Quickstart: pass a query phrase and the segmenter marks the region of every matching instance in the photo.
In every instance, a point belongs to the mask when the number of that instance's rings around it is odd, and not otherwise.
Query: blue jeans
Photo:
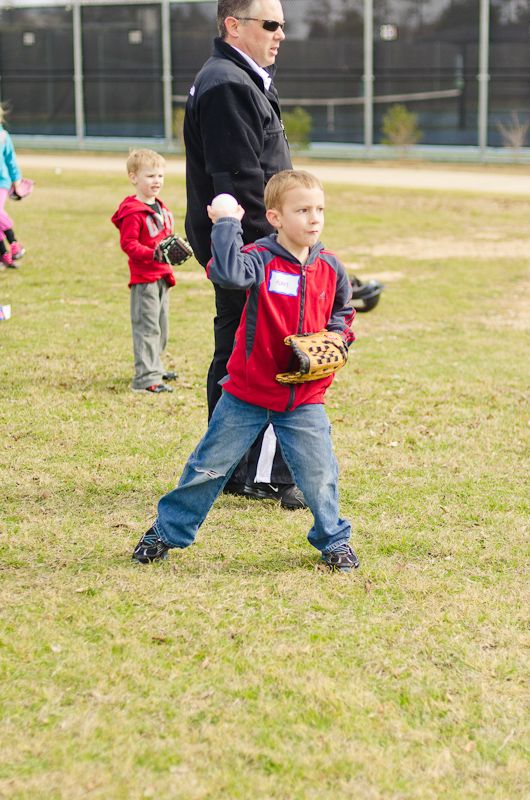
[[[189,458],[177,487],[160,499],[155,529],[162,540],[171,548],[184,548],[192,544],[199,528],[217,497],[229,479],[236,465],[264,427],[272,423],[286,462],[314,517],[314,523],[308,534],[308,541],[320,552],[330,552],[349,540],[351,532],[350,522],[339,517],[338,500],[338,468],[331,441],[329,421],[322,404],[303,405],[291,411],[275,412],[240,400],[225,391],[215,408],[205,435]]]

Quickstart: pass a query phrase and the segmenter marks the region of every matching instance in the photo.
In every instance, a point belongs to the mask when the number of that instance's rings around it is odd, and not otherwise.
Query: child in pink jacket
[[[21,175],[12,141],[8,131],[4,129],[3,124],[5,117],[5,111],[0,104],[0,269],[18,267],[17,261],[23,257],[25,251],[21,244],[17,241],[13,227],[14,223],[10,216],[5,210],[5,203],[12,185],[16,189],[20,183]]]

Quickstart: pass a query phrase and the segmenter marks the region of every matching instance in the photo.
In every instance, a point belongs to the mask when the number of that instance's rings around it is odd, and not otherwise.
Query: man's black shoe
[[[223,493],[241,496],[245,496],[245,484],[237,481],[229,480],[223,489]]]
[[[282,494],[280,503],[282,507],[291,510],[306,509],[307,505],[305,498],[302,492],[296,485],[286,487]]]
[[[147,564],[157,560],[167,560],[169,548],[160,538],[152,526],[141,538],[135,548],[132,556],[132,560],[143,564]]]
[[[253,484],[245,484],[245,496],[255,499],[268,499],[278,501],[284,508],[292,510],[302,509],[307,507],[303,494],[297,486],[289,484],[251,483]]]
[[[331,571],[349,572],[353,569],[358,569],[361,563],[349,544],[345,543],[333,551],[322,553],[322,560]]]

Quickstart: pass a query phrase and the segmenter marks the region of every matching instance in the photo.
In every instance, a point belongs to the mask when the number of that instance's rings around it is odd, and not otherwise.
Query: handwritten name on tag
[[[268,288],[269,292],[281,294],[295,297],[298,295],[300,280],[300,275],[287,274],[273,269],[270,274]]]

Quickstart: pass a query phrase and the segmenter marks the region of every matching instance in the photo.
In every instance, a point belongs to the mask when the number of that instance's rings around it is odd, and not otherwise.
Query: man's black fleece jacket
[[[269,90],[265,90],[262,79],[236,50],[218,37],[214,43],[214,54],[206,61],[196,77],[187,102],[184,126],[187,198],[186,233],[199,262],[205,267],[211,256],[210,236],[211,224],[205,208],[218,193],[228,193],[235,196],[246,212],[242,222],[244,243],[249,243],[270,233],[272,229],[266,221],[263,194],[266,181],[280,170],[292,168],[289,150],[282,123],[278,95],[272,83]]]

